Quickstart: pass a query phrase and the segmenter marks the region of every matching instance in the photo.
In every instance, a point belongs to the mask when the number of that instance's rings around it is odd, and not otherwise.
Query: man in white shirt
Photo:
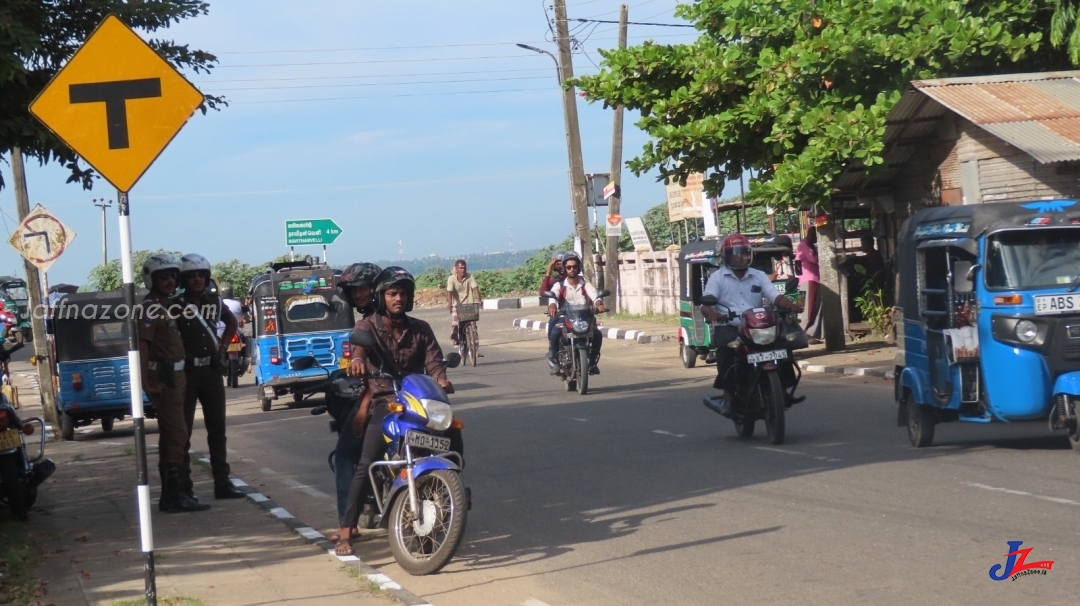
[[[581,259],[574,255],[567,256],[563,262],[563,267],[567,274],[564,280],[553,285],[551,291],[555,297],[549,304],[548,314],[550,318],[548,331],[549,345],[547,360],[554,373],[558,366],[556,359],[561,333],[557,319],[558,307],[563,304],[576,305],[595,305],[599,313],[606,312],[602,299],[598,295],[598,291],[581,276]],[[590,352],[590,367],[588,371],[591,375],[599,374],[598,361],[602,344],[602,333],[594,325],[592,345]]]
[[[737,338],[743,312],[752,308],[761,307],[765,301],[774,304],[779,308],[796,312],[801,311],[789,298],[782,296],[764,272],[750,267],[752,252],[749,240],[741,234],[735,233],[723,238],[718,251],[724,266],[715,271],[708,279],[703,293],[715,296],[718,302],[716,306],[701,306],[702,313],[713,326],[712,342],[716,350],[717,372],[714,388],[721,390],[720,397],[724,397],[724,391],[731,389],[728,372],[734,361],[735,353],[728,345]]]
[[[243,306],[239,301],[233,298],[233,289],[231,285],[226,284],[219,287],[219,293],[223,305],[228,308],[235,318],[239,320],[243,317]],[[224,322],[219,319],[216,326],[218,338],[222,337],[225,327]]]

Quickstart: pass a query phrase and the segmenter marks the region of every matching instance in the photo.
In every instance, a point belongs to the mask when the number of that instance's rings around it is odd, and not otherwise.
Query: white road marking
[[[764,447],[754,447],[760,450],[807,457],[815,460],[829,462],[837,462],[842,459],[837,458],[814,455],[797,451],[776,448]]]
[[[1020,496],[1027,496],[1042,500],[1056,503],[1076,506],[1080,506],[1080,501],[1062,498],[1036,494],[1025,491],[1014,490],[1000,487],[995,487],[977,483],[969,482],[962,482],[962,484],[972,487],[998,492]]]
[[[589,420],[590,419],[578,418],[570,418],[573,420],[581,422],[588,422]]]
[[[280,481],[288,486],[292,489],[298,490],[309,496],[317,498],[331,498],[327,494],[314,488],[290,478],[282,478]]]
[[[662,430],[657,429],[652,431],[653,433],[672,436],[674,437],[681,438],[688,437],[684,434],[676,434]]]
[[[269,468],[262,468],[261,467],[260,472],[267,475],[277,475],[277,472]]]

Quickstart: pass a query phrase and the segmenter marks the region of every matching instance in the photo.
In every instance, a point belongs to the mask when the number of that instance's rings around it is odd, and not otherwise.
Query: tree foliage
[[[266,270],[268,264],[252,265],[234,259],[213,264],[211,272],[213,278],[220,287],[228,284],[233,287],[234,296],[241,298],[248,292],[252,278]],[[86,286],[81,291],[103,291],[120,289],[122,285],[122,275],[120,259],[113,259],[107,265],[95,267],[89,274]],[[144,262],[152,255],[160,253],[171,254],[177,257],[183,256],[181,252],[159,249],[157,250],[137,250],[132,253],[136,287],[142,286],[141,270]]]
[[[27,107],[108,14],[114,14],[127,24],[144,32],[153,33],[186,19],[208,14],[208,3],[200,0],[82,0],[75,2],[64,0],[4,0],[0,5],[0,160],[4,160],[17,145],[26,156],[37,159],[41,165],[55,160],[70,170],[69,182],[79,182],[84,189],[91,189],[97,174],[81,164],[75,153],[30,114]],[[208,73],[217,61],[215,55],[166,39],[152,38],[147,43],[176,68]],[[200,108],[202,112],[226,104],[222,97],[206,96]],[[0,189],[5,184],[0,172]]]
[[[1072,64],[1080,66],[1080,0],[1055,0],[1056,7],[1051,21],[1050,36],[1051,43],[1058,48],[1064,47]]]
[[[702,35],[692,44],[662,45],[650,42],[620,50],[601,51],[604,58],[601,73],[576,79],[588,99],[641,111],[639,125],[652,139],[627,166],[637,175],[658,167],[660,181],[673,176],[683,182],[691,171],[710,173],[705,190],[715,195],[727,179],[736,179],[748,168],[756,171],[748,199],[781,208],[828,199],[834,179],[848,164],[863,164],[871,171],[881,168],[885,118],[910,80],[1056,69],[1067,66],[1065,54],[1044,43],[1043,32],[1049,29],[1054,0],[876,0],[856,3],[848,0],[700,0],[677,7],[676,14],[695,23]]]

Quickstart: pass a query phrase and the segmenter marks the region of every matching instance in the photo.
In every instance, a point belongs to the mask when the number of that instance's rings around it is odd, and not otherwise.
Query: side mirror
[[[376,342],[374,336],[370,331],[358,329],[354,329],[350,334],[349,339],[349,343],[352,345],[367,348],[374,346]]]
[[[612,293],[608,290],[604,289],[597,292],[599,298],[609,297]]]
[[[719,300],[714,296],[709,294],[705,294],[700,297],[700,304],[707,306],[713,306],[717,304]]]
[[[982,267],[982,265],[977,263],[971,266],[965,274],[965,278],[968,280],[973,280],[976,274]]]
[[[461,361],[461,356],[456,352],[452,352],[444,357],[444,364],[449,368],[455,368],[460,365]]]
[[[290,366],[291,370],[304,370],[312,368],[318,365],[317,360],[312,356],[302,356],[291,361]]]
[[[543,291],[542,296],[550,299],[554,299],[555,297],[554,293],[553,292],[549,290],[550,291]]]

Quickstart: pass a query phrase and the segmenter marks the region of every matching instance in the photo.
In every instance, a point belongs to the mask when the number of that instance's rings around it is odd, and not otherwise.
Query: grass
[[[352,578],[360,582],[366,582],[368,586],[368,590],[374,595],[389,599],[394,599],[392,594],[383,590],[379,585],[379,584],[360,574],[359,570],[357,568],[350,566],[342,566],[341,568]]]
[[[210,606],[210,604],[201,600],[184,596],[170,596],[166,597],[158,596],[157,604],[160,606]],[[145,598],[136,599],[113,602],[108,606],[144,606],[146,602]]]
[[[652,313],[644,314],[632,314],[620,312],[615,314],[614,312],[598,316],[607,324],[609,320],[615,322],[620,320],[633,321],[642,321],[657,322],[667,324],[674,326],[679,326],[679,315],[673,315]]]
[[[0,524],[0,571],[3,575],[0,579],[0,604],[28,604],[39,595],[39,584],[33,573],[42,558],[42,554],[35,546],[36,542],[32,541],[27,523],[8,520]]]

